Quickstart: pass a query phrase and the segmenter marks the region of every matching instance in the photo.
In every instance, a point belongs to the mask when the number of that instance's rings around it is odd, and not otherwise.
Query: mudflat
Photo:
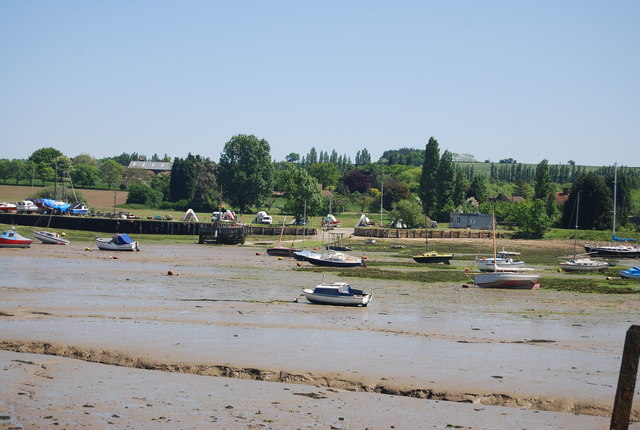
[[[626,330],[639,319],[640,295],[580,294],[545,290],[531,291],[484,290],[451,283],[436,284],[356,278],[345,279],[354,287],[374,293],[370,306],[356,308],[312,305],[299,296],[303,287],[339,280],[333,272],[318,273],[298,270],[295,260],[267,256],[263,249],[251,246],[145,245],[142,237],[141,253],[112,253],[97,250],[93,243],[73,243],[67,246],[33,244],[30,249],[0,249],[0,363],[0,428],[150,428],[371,428],[575,429],[608,428]],[[636,405],[632,418],[638,422],[640,411]]]

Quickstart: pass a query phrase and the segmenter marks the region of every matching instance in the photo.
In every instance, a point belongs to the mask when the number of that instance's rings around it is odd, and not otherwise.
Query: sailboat
[[[267,249],[267,254],[272,256],[291,257],[294,252],[300,250],[282,246],[281,247],[280,242],[281,242],[286,223],[286,216],[283,221],[282,227],[279,240],[277,246],[273,247]]]
[[[496,262],[497,254],[496,243],[495,220],[495,215],[492,213],[493,248],[494,262],[493,271],[489,272],[483,272],[474,274],[474,281],[477,287],[484,288],[521,289],[539,289],[540,276],[537,274],[527,273],[534,269],[520,267],[518,268],[507,268],[499,267]]]
[[[430,251],[429,247],[428,238],[428,233],[425,227],[425,240],[426,252],[422,254],[411,257],[418,263],[442,263],[450,265],[450,260],[454,257],[454,253],[440,253],[436,251]]]
[[[559,267],[565,271],[597,271],[606,269],[609,265],[607,262],[599,260],[593,260],[588,256],[578,258],[576,253],[577,239],[577,235],[580,201],[580,194],[578,191],[576,203],[576,216],[573,251],[573,259],[559,262]]]
[[[624,244],[627,242],[636,242],[636,239],[630,239],[618,238],[616,235],[616,217],[617,195],[617,165],[616,163],[614,173],[614,193],[612,231],[612,240],[615,242],[621,242],[616,244],[607,244],[603,245],[590,243],[585,243],[584,247],[587,253],[598,256],[603,257],[636,258],[640,258],[640,246],[636,245]]]

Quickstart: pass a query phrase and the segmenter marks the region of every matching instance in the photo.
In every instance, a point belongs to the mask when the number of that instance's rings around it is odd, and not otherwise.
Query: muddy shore
[[[0,249],[0,267],[4,275],[0,285],[0,375],[5,387],[0,394],[0,428],[68,428],[147,428],[151,425],[161,428],[441,428],[608,428],[626,329],[639,321],[640,299],[637,295],[580,294],[552,291],[489,291],[452,284],[420,284],[415,282],[350,279],[352,285],[373,292],[373,301],[367,308],[346,308],[311,305],[298,297],[302,288],[322,282],[323,274],[295,271],[295,261],[266,256],[261,248],[194,245],[142,245],[142,252],[116,254],[98,251],[91,243],[75,243],[65,247],[34,244],[30,249]],[[339,280],[326,272],[324,281]],[[636,406],[633,419],[638,420],[640,412]]]

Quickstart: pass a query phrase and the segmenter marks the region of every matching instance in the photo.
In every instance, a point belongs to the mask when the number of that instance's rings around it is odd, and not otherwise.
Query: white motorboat
[[[351,288],[349,284],[342,282],[335,283],[323,283],[318,285],[312,289],[303,289],[303,294],[308,301],[312,303],[321,304],[349,306],[367,306],[371,299],[372,293],[365,293],[364,291]]]
[[[95,238],[97,246],[100,250],[119,251],[139,251],[138,242],[134,240],[124,233],[120,234],[115,234],[111,239],[103,238]]]
[[[41,231],[33,231],[33,236],[44,244],[48,244],[67,245],[70,243],[68,239],[65,238],[59,234],[51,231],[39,230]]]

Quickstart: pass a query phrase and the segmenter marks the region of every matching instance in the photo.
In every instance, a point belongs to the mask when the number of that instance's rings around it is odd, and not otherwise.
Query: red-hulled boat
[[[4,231],[0,235],[0,247],[11,247],[28,248],[34,240],[25,238],[12,229]]]

